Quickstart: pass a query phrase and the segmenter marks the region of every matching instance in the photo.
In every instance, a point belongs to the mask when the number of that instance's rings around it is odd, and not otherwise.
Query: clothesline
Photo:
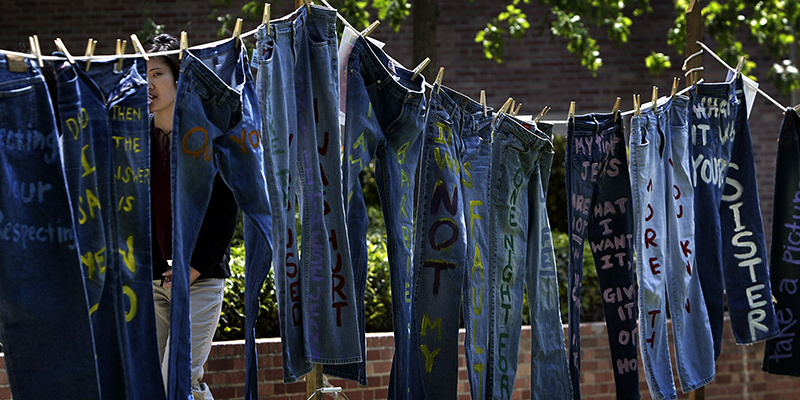
[[[133,54],[112,55],[90,56],[72,56],[73,60],[90,61],[106,61],[118,59],[138,58],[142,58],[144,54],[138,53]],[[701,41],[695,42],[699,45],[723,66],[732,72],[736,72],[735,68],[730,66],[720,57]],[[757,92],[759,93],[783,111],[791,107],[785,107],[765,92],[760,87],[756,87]],[[23,53],[0,49],[0,54],[13,55],[18,57],[31,58],[37,58],[35,54]],[[149,53],[148,56],[162,56],[182,53],[183,49]],[[215,46],[230,39],[222,39],[216,41],[190,47],[196,49]],[[337,10],[336,14],[338,19],[346,26],[356,32],[359,32]],[[48,56],[42,55],[40,59],[50,61],[67,61],[67,57],[55,56]],[[567,125],[569,120],[542,120],[541,122],[557,125]],[[241,34],[240,37],[245,38],[253,35],[259,30],[257,28]],[[632,109],[620,113],[623,117],[633,114],[636,110]],[[689,91],[691,87],[687,87],[677,92],[678,95],[684,94]],[[640,108],[652,107],[652,101],[647,103],[642,104]],[[325,0],[318,0],[331,9],[335,9]],[[427,82],[425,84],[426,88],[433,89],[432,85]],[[691,58],[702,52],[701,51],[689,57]]]

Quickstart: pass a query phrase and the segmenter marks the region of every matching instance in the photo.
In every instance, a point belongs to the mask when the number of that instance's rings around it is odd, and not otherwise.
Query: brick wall
[[[800,378],[767,374],[760,370],[764,353],[764,343],[748,346],[735,345],[730,328],[729,320],[726,320],[721,356],[716,365],[716,379],[706,386],[706,399],[778,400],[797,398],[800,391]],[[582,395],[584,399],[603,400],[616,400],[606,331],[604,323],[588,323],[582,325]],[[206,366],[205,382],[211,387],[213,395],[218,400],[243,398],[245,361],[243,341],[215,342]],[[367,334],[368,361],[367,369],[369,385],[363,388],[352,382],[336,379],[331,380],[332,385],[343,387],[346,395],[352,400],[386,399],[394,342],[391,334]],[[281,348],[279,339],[259,339],[257,346],[259,357],[259,393],[261,399],[288,400],[305,399],[305,382],[282,384]],[[530,399],[530,326],[525,326],[522,332],[519,357],[518,375],[513,400]],[[466,364],[462,349],[459,374],[459,400],[469,400]],[[0,353],[0,400],[11,399],[4,361]],[[640,387],[643,399],[651,399],[643,374],[640,369]],[[687,399],[689,394],[680,394],[679,398]],[[681,387],[676,379],[676,387]],[[673,354],[673,372],[675,367]]]

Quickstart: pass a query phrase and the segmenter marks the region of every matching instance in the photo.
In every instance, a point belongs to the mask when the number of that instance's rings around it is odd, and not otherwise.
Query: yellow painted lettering
[[[425,370],[428,374],[432,372],[433,361],[434,357],[440,353],[441,348],[437,348],[432,352],[429,351],[426,345],[422,344],[424,345],[420,345],[420,349],[425,357]]]
[[[398,162],[401,165],[405,163],[407,150],[410,146],[411,142],[406,142],[399,148],[397,152]]]
[[[118,252],[122,255],[123,261],[128,269],[132,273],[136,273],[136,264],[134,252],[134,238],[132,235],[127,238],[126,243],[128,248],[127,252],[120,248]]]
[[[125,312],[125,318],[126,322],[130,322],[135,316],[137,311],[138,306],[137,301],[137,297],[135,293],[129,286],[125,285],[123,288],[123,294],[128,297],[130,304],[130,309]]]
[[[81,153],[81,164],[84,171],[81,176],[81,177],[85,177],[90,174],[96,170],[96,166],[91,166],[89,163],[87,158],[85,154],[86,151],[89,147],[88,143],[87,145],[83,146]]]
[[[423,317],[423,320],[420,335],[423,336],[427,336],[427,328],[429,325],[431,329],[437,329],[437,339],[440,340],[442,339],[442,321],[441,317],[432,322],[429,316],[426,313]]]
[[[362,151],[366,153],[365,136],[364,132],[362,132],[354,143],[352,147],[355,151],[359,146],[362,147]]]
[[[100,204],[99,200],[96,196],[90,189],[86,189],[86,197],[89,210],[91,218],[95,219],[94,208],[100,209]]]

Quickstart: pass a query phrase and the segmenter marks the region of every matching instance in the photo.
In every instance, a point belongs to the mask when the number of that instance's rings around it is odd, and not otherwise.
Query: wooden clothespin
[[[738,78],[741,74],[742,69],[744,64],[745,56],[741,56],[739,59],[736,69],[735,78]]]
[[[130,35],[131,40],[134,47],[134,50],[141,53],[142,54],[145,61],[149,61],[149,58],[142,45],[137,35],[135,33]]]
[[[98,41],[91,39],[93,38],[89,38],[87,44],[87,46],[85,52],[85,57],[88,57],[85,64],[85,71],[88,72],[90,68],[91,63],[91,59],[93,56],[97,42]]]
[[[515,100],[512,99],[511,103],[507,111],[508,114],[513,116],[513,112],[515,108],[515,104],[516,104]]]
[[[262,17],[262,23],[266,25],[266,32],[268,36],[270,33],[270,21],[271,7],[270,3],[265,3],[263,16]]]
[[[34,36],[29,36],[29,43],[31,47],[32,55],[33,53],[36,57],[37,61],[40,68],[43,66],[43,62],[42,57],[41,50],[39,46],[38,36],[36,35],[32,35]]]
[[[542,110],[534,119],[534,123],[538,123],[547,113],[552,108],[548,106],[545,106]]]
[[[498,114],[502,113],[506,113],[511,104],[514,102],[513,98],[509,97],[504,104],[503,104],[498,112]]]
[[[242,18],[237,18],[233,31],[232,37],[236,38],[236,45],[237,49],[239,47],[240,39],[242,28],[242,22],[243,22]]]
[[[573,119],[575,115],[576,103],[575,101],[571,101],[570,104],[568,114],[568,120],[571,119]]]
[[[60,51],[64,53],[67,59],[70,64],[75,64],[75,60],[74,59],[67,49],[63,42],[60,38],[56,38],[54,41],[57,47]]]
[[[180,47],[179,60],[182,60],[184,51],[188,49],[188,35],[186,31],[182,31],[180,37]]]
[[[800,104],[799,104],[794,107],[795,111],[800,112]]]
[[[311,13],[310,0],[303,0],[303,2],[310,16]]]
[[[612,111],[613,116],[614,114],[614,122],[616,122],[617,121],[618,115],[621,99],[620,97],[617,97],[613,108]]]
[[[418,66],[413,69],[414,74],[413,72],[411,79],[412,81],[417,78],[421,72],[430,62],[431,61],[429,57],[426,57]]]
[[[362,31],[361,32],[361,36],[368,36],[373,30],[377,28],[378,25],[380,25],[380,21],[378,20],[376,20],[365,29]]]
[[[519,103],[515,109],[514,110],[512,114],[512,116],[517,116],[517,115],[521,108],[522,104],[523,103]]]
[[[116,56],[120,56],[124,55],[127,42],[126,40],[117,39],[116,45]],[[114,72],[121,72],[123,67],[124,59],[125,58],[119,57],[117,62],[114,68]]]
[[[657,111],[658,88],[657,86],[653,86],[652,95],[652,109],[655,114]]]
[[[437,87],[437,93],[438,95],[441,85],[441,84],[443,77],[444,71],[444,67],[440,67],[439,71],[435,80],[435,82],[438,86]]]
[[[680,78],[676,77],[674,77],[672,86],[670,98],[671,97],[675,98],[673,97],[677,94],[678,90],[678,86],[680,81]]]
[[[483,109],[483,114],[485,118],[487,115],[487,107],[485,90],[481,90],[480,95],[480,104],[482,105]]]
[[[640,95],[636,94],[633,94],[634,114],[634,116],[639,117],[641,112],[640,105]]]

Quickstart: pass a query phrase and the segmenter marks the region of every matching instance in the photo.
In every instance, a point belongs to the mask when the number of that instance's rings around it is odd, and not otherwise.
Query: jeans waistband
[[[588,114],[580,116],[576,116],[568,122],[569,126],[573,128],[572,131],[575,136],[590,136],[599,134],[604,135],[622,129],[622,118],[618,118],[617,121],[614,121],[614,114],[610,113],[606,114]]]
[[[22,58],[21,62],[24,62],[27,67],[25,72],[12,72],[8,71],[9,63],[8,56],[4,54],[0,54],[0,69],[5,70],[4,74],[7,73],[14,74],[14,77],[21,79],[38,77],[44,79],[39,66],[35,63],[33,59],[26,58]],[[6,83],[4,79],[3,83]]]
[[[552,151],[553,147],[552,143],[542,131],[538,135],[534,134],[532,130],[526,128],[519,120],[504,113],[500,113],[496,118],[494,131],[503,134],[515,137],[527,148],[526,151],[544,149],[548,151]]]
[[[487,107],[487,116],[483,117],[483,107],[480,103],[476,102],[467,96],[449,88],[440,85],[438,93],[434,92],[431,97],[454,119],[460,120],[462,124],[461,135],[480,135],[486,139],[490,139],[491,133],[489,129],[480,129],[484,126],[491,124],[491,109]]]
[[[241,91],[231,87],[223,81],[201,61],[190,52],[187,51],[181,64],[181,75],[191,72],[191,81],[187,83],[197,89],[205,92],[211,97],[216,98],[217,104],[221,104],[227,101],[235,109],[241,105],[241,100],[231,96],[232,92],[241,93]]]
[[[294,34],[299,29],[303,27],[308,20],[319,20],[325,23],[336,23],[336,10],[311,4],[312,10],[310,16],[305,6],[299,8],[286,16],[274,21],[270,21],[271,33],[275,37]]]
[[[424,88],[425,78],[421,73],[412,81],[413,72],[390,60],[386,53],[368,40],[362,37],[358,37],[354,45],[349,58],[350,66],[360,62],[361,73],[370,78],[371,81],[380,82],[377,87],[381,90],[385,90],[400,99],[405,103],[417,107],[424,101]],[[396,81],[394,77],[398,78],[409,85]]]
[[[713,97],[721,98],[731,100],[735,99],[735,83],[736,79],[729,82],[717,83],[708,83],[702,82],[697,84],[692,90],[695,92],[696,96]]]

